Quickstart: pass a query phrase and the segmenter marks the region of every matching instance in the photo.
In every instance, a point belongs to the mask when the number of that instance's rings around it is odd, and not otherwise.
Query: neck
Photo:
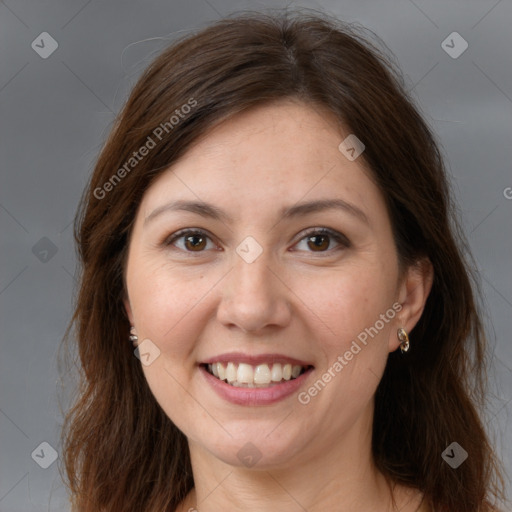
[[[326,469],[324,461],[312,462],[306,467],[293,470],[251,470],[229,467],[224,467],[202,474],[200,478],[195,478],[195,487],[190,497],[190,506],[201,512],[216,512],[220,510],[262,512],[266,512],[270,509],[285,512],[336,510],[342,512],[354,512],[362,510],[390,511],[390,491],[383,477],[374,470],[350,475],[334,474]]]
[[[185,511],[194,510],[198,512],[216,512],[220,510],[266,512],[270,509],[282,512],[297,512],[301,511],[316,512],[331,510],[342,512],[354,512],[364,510],[387,512],[394,510],[391,498],[392,492],[384,477],[376,468],[371,453],[371,416],[365,422],[357,422],[343,438],[342,442],[323,446],[320,439],[317,444],[302,452],[282,466],[278,465],[256,469],[230,465],[215,457],[199,445],[189,441],[195,487],[188,497],[181,510]],[[411,494],[401,489],[397,504],[402,512],[412,512],[418,509],[421,497],[417,493]]]

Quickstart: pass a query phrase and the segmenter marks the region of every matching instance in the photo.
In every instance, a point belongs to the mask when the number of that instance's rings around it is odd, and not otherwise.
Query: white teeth
[[[271,381],[271,373],[268,365],[266,364],[262,364],[257,366],[254,372],[254,383],[257,384],[269,384]]]
[[[254,372],[252,366],[244,363],[240,363],[238,366],[237,376],[236,380],[240,383],[253,383]]]
[[[237,364],[230,362],[226,365],[220,362],[207,364],[209,372],[221,380],[226,381],[230,384],[236,387],[267,387],[272,386],[283,381],[288,381],[296,378],[301,374],[303,367],[298,365],[275,363],[270,365],[266,363],[254,366],[244,363]]]
[[[213,365],[217,367],[218,378],[221,380],[225,380],[226,378],[226,371],[222,363],[221,364],[220,362],[215,365]]]
[[[227,364],[226,373],[226,378],[230,384],[237,380],[237,369],[233,362],[232,364],[231,362]]]
[[[272,367],[272,377],[271,377],[273,382],[279,382],[282,380],[283,376],[282,371],[282,367],[280,363],[274,363]]]

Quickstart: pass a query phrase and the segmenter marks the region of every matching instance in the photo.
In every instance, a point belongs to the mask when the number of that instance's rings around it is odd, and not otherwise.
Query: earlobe
[[[402,328],[409,334],[420,319],[432,287],[434,276],[433,266],[428,258],[423,258],[408,268],[405,276],[400,286],[399,295],[399,301],[402,306],[400,313],[397,317],[397,328]],[[394,336],[390,343],[390,350],[394,351],[400,344],[398,337]]]

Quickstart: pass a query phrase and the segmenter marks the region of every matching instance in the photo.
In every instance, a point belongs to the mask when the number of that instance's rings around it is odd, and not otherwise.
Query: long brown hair
[[[503,482],[479,415],[484,399],[486,350],[485,337],[475,293],[478,289],[465,253],[469,253],[457,220],[440,151],[432,133],[409,96],[398,68],[368,31],[314,12],[245,13],[221,20],[169,47],[149,65],[135,86],[102,149],[76,219],[75,234],[82,271],[75,312],[65,342],[69,344],[71,329],[75,328],[79,385],[63,426],[63,460],[75,512],[173,511],[194,485],[186,437],[173,424],[154,399],[129,340],[129,323],[123,304],[125,291],[123,273],[129,237],[138,205],[151,182],[215,124],[246,109],[275,100],[293,98],[328,110],[366,145],[363,158],[386,200],[400,262],[408,266],[426,255],[434,266],[434,282],[422,316],[411,334],[412,351],[404,358],[392,352],[377,390],[373,434],[373,451],[376,465],[389,480],[420,489],[437,512],[481,512],[499,495]],[[440,456],[454,440],[469,453],[468,460],[454,470]],[[143,159],[130,160],[150,139],[154,144]]]

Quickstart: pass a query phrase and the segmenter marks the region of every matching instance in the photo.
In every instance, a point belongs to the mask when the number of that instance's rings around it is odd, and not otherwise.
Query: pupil
[[[310,237],[310,240],[313,240],[313,243],[315,248],[326,249],[329,245],[327,240],[327,247],[324,242],[328,239],[327,235],[315,235]]]
[[[204,244],[204,239],[199,235],[191,235],[187,237],[187,243],[188,243],[194,248],[201,248]]]

